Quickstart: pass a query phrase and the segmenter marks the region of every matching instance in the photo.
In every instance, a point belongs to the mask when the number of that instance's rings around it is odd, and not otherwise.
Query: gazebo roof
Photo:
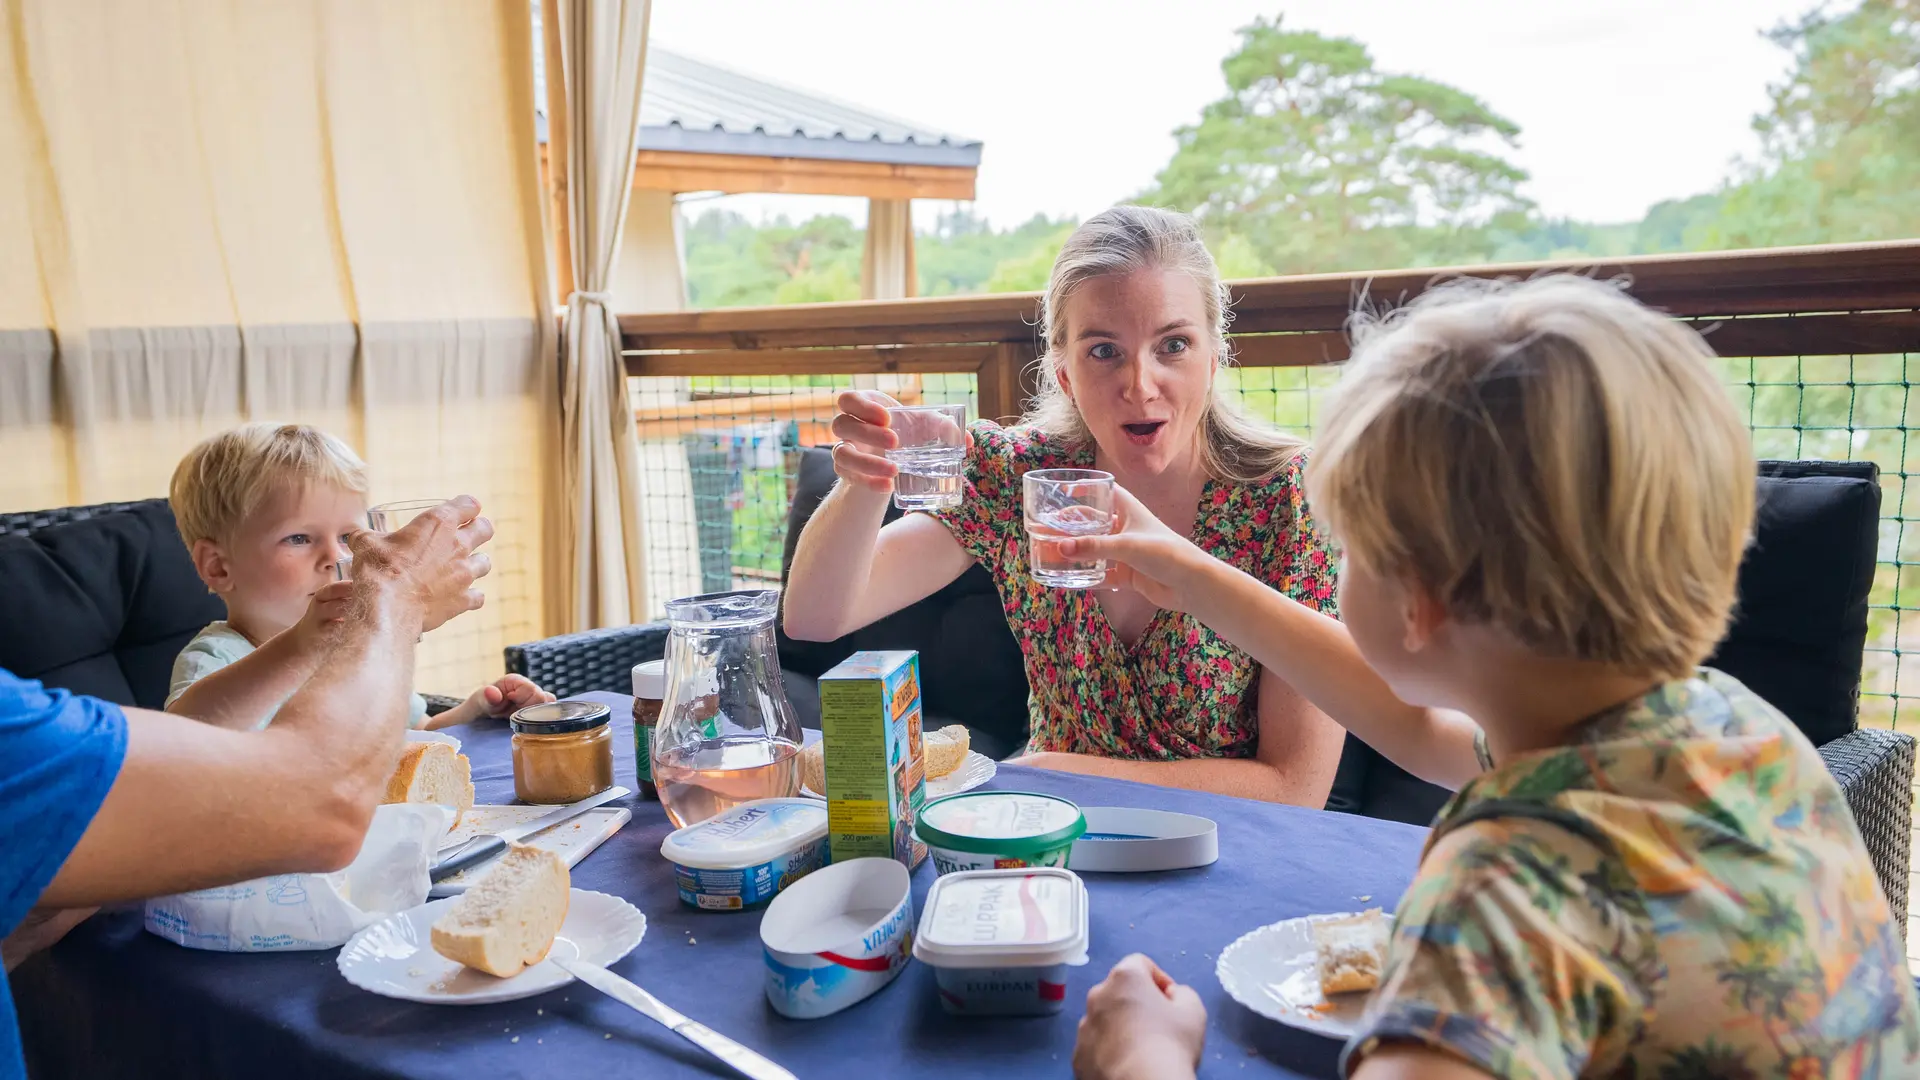
[[[747,155],[841,161],[976,168],[980,162],[982,142],[945,132],[655,47],[649,49],[642,93],[640,147],[645,150]]]

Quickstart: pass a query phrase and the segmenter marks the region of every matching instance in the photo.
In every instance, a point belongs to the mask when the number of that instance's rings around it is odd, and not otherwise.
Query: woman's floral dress
[[[1033,749],[1142,760],[1253,756],[1257,746],[1257,663],[1190,616],[1160,610],[1131,649],[1116,636],[1094,592],[1041,586],[1029,575],[1020,478],[1030,469],[1092,467],[1092,448],[1076,451],[1029,427],[1002,428],[983,423],[973,425],[962,506],[934,514],[995,579],[1010,626],[1023,651],[1028,679]],[[1210,480],[1203,489],[1192,540],[1204,550],[1316,610],[1336,614],[1334,559],[1308,513],[1302,482],[1303,452],[1266,483],[1249,485]]]

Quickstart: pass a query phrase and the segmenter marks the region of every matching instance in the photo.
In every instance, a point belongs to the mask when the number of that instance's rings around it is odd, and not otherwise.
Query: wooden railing
[[[1920,240],[1707,254],[1268,278],[1234,282],[1233,342],[1237,362],[1245,367],[1293,367],[1337,362],[1347,357],[1345,326],[1357,303],[1390,307],[1452,277],[1523,277],[1558,269],[1629,281],[1632,294],[1652,306],[1699,323],[1721,355],[1743,357],[1920,352]],[[1018,415],[1031,387],[1025,380],[1037,354],[1038,295],[1019,294],[743,308],[619,317],[629,374],[646,376],[747,375],[974,374],[978,379],[979,415],[1004,419]]]

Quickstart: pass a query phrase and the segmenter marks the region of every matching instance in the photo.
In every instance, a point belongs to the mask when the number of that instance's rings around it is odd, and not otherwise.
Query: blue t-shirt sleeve
[[[23,919],[61,867],[97,813],[122,766],[127,746],[127,719],[120,706],[101,700],[48,689],[0,668],[0,811],[8,819],[9,839],[0,849],[0,936],[11,932]]]

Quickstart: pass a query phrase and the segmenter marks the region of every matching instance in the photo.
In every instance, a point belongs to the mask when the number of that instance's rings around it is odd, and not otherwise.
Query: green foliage
[[[1076,222],[1038,215],[1005,232],[995,232],[985,220],[965,210],[942,216],[934,232],[915,237],[920,294],[930,296],[971,293],[1021,291],[1043,288],[1053,259]],[[1037,282],[1032,268],[1039,265]]]
[[[1843,12],[1821,7],[1770,32],[1771,39],[1791,53],[1796,67],[1786,80],[1769,88],[1773,107],[1753,125],[1764,141],[1762,154],[1724,194],[1720,213],[1687,231],[1688,246],[1719,248],[1869,240],[1920,235],[1920,200],[1914,191],[1920,179],[1920,0],[1862,0]]]
[[[1500,155],[1514,144],[1519,127],[1464,91],[1432,80],[1377,71],[1366,48],[1354,40],[1284,29],[1280,21],[1261,18],[1240,31],[1240,47],[1221,64],[1230,93],[1204,109],[1200,123],[1176,130],[1177,150],[1142,200],[1198,213],[1216,238],[1239,236],[1262,266],[1283,273],[1471,262],[1487,257],[1496,232],[1522,226],[1531,206],[1517,191],[1527,174]]]

